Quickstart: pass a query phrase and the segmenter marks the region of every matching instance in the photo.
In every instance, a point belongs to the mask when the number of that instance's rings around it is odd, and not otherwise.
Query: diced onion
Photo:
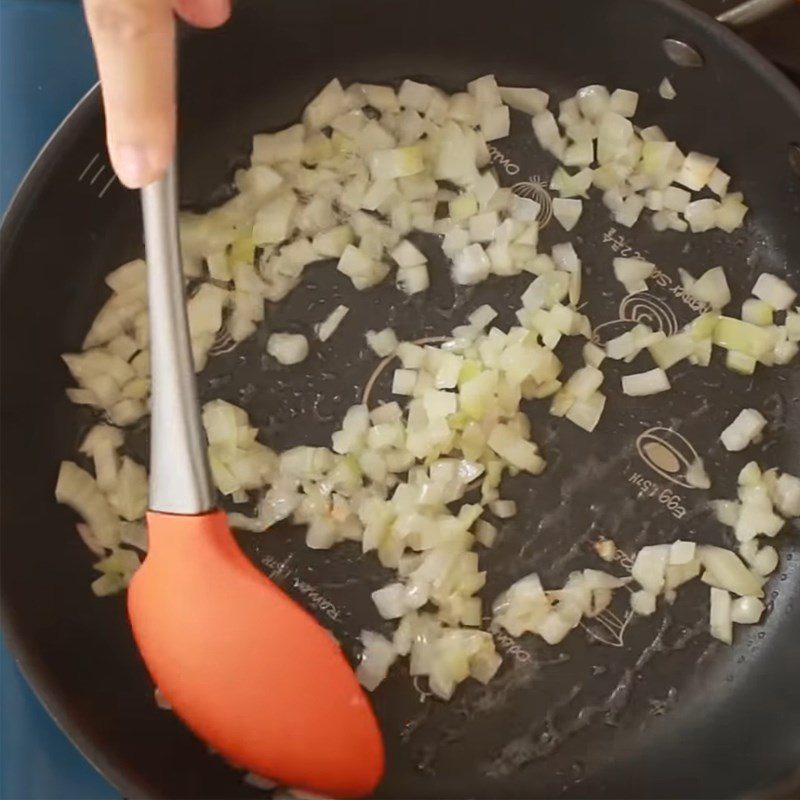
[[[777,310],[785,310],[789,308],[797,297],[797,293],[783,280],[775,276],[768,273],[762,273],[758,278],[753,288],[753,294],[773,308]]]
[[[731,608],[731,618],[734,623],[741,624],[754,624],[759,622],[764,611],[764,604],[761,600],[751,597],[740,597],[733,601]]]
[[[553,214],[565,230],[570,231],[574,228],[580,218],[583,208],[583,202],[579,199],[570,199],[559,197],[552,200],[552,208]]]
[[[501,101],[510,107],[528,114],[534,115],[543,111],[546,109],[549,101],[549,95],[545,92],[536,88],[527,88],[505,87],[500,86],[499,90]]]
[[[662,80],[659,86],[659,94],[663,99],[672,100],[677,96],[677,94],[670,80],[665,77]]]
[[[641,616],[650,616],[656,611],[656,595],[646,590],[639,590],[632,593],[630,599],[630,605],[632,610],[637,614]]]
[[[625,394],[631,396],[642,396],[656,394],[670,389],[670,384],[666,374],[663,369],[658,368],[645,372],[622,377],[622,389]]]
[[[356,674],[360,683],[369,691],[374,690],[385,678],[391,665],[395,660],[397,656],[391,642],[380,635],[371,631],[362,631],[361,638],[364,649]]]
[[[703,578],[707,582],[714,586],[725,589],[740,596],[763,597],[760,580],[745,566],[736,554],[723,548],[707,545],[698,548],[699,557],[706,571]]]
[[[732,606],[730,594],[725,590],[714,587],[710,588],[710,615],[709,628],[711,635],[729,645],[732,644]]]
[[[400,395],[412,395],[417,379],[417,374],[415,370],[407,369],[397,369],[394,373],[392,388],[392,393]]]
[[[721,434],[720,439],[727,450],[733,452],[742,450],[759,436],[767,424],[767,420],[756,409],[743,409],[729,426],[725,428]]]
[[[325,320],[315,326],[315,332],[318,339],[323,342],[327,341],[333,334],[349,311],[349,307],[342,305],[338,305],[328,316]]]
[[[693,191],[699,191],[707,185],[718,163],[719,159],[696,152],[690,152],[685,158],[675,179],[677,183]]]
[[[665,370],[684,360],[707,367],[713,343],[726,349],[726,365],[746,375],[757,367],[788,364],[800,348],[800,313],[789,310],[797,295],[783,280],[762,274],[739,320],[708,312],[670,336],[621,312],[616,336],[600,346],[581,307],[584,280],[592,275],[570,241],[556,242],[549,254],[541,250],[540,226],[551,212],[566,231],[575,229],[590,193],[598,196],[617,225],[632,227],[646,212],[657,230],[732,231],[743,225],[748,209],[713,156],[683,152],[658,126],[634,127],[638,93],[591,84],[559,102],[558,119],[548,109],[549,96],[535,88],[499,87],[494,75],[483,75],[452,96],[429,84],[407,79],[399,87],[329,82],[308,105],[301,124],[254,136],[250,167],[235,171],[235,196],[205,214],[181,214],[184,269],[193,284],[187,307],[195,368],[254,334],[265,319],[265,301],[279,302],[300,284],[309,265],[330,258],[359,292],[391,279],[407,296],[422,292],[443,276],[428,272],[437,235],[454,283],[470,287],[485,280],[532,273],[518,308],[479,306],[447,336],[401,343],[391,329],[366,332],[367,343],[380,359],[358,403],[347,410],[328,447],[297,446],[278,455],[263,444],[244,410],[219,399],[205,404],[202,414],[213,483],[232,504],[255,506],[229,515],[231,524],[256,533],[283,522],[304,527],[307,547],[322,550],[352,540],[396,576],[372,594],[377,616],[398,621],[391,639],[364,630],[359,678],[369,690],[376,688],[400,655],[436,698],[449,699],[463,680],[489,681],[502,663],[490,633],[480,629],[485,619],[480,591],[488,579],[475,546],[492,547],[498,531],[482,514],[508,520],[518,512],[516,502],[503,498],[506,475],[540,474],[546,466],[521,403],[548,398],[549,411],[590,433],[597,428],[607,403],[600,366],[605,357],[630,362],[646,347],[659,368],[621,379],[627,395],[646,395],[670,388]],[[610,607],[614,591],[636,581],[630,603],[636,614],[655,614],[658,594],[671,604],[679,587],[700,575],[711,587],[714,634],[730,641],[731,620],[756,621],[763,611],[761,583],[778,567],[778,552],[761,541],[782,531],[787,517],[800,515],[800,478],[751,463],[739,475],[738,500],[713,502],[715,516],[731,527],[743,554],[686,541],[643,547],[634,558],[631,579],[591,569],[571,572],[562,586],[546,592],[535,574],[511,585],[493,604],[493,624],[515,637],[529,631],[551,646]],[[147,473],[122,452],[123,431],[99,424],[83,440],[81,450],[93,463],[95,477],[68,461],[61,468],[56,495],[82,515],[78,534],[99,558],[93,591],[100,596],[125,589],[146,547]],[[112,294],[94,320],[81,352],[63,357],[76,383],[67,394],[122,427],[146,416],[151,387],[145,263],[137,260],[107,276]],[[500,186],[502,154],[488,143],[510,134],[511,108],[529,115],[538,144],[559,160],[550,180],[556,196],[547,207],[527,182]],[[639,257],[614,259],[614,273],[629,295],[662,283],[666,271]],[[731,299],[724,273],[718,266],[696,280],[682,272],[692,303],[720,309]],[[266,350],[282,364],[296,364],[308,355],[308,340],[298,334],[272,333]],[[584,365],[565,374],[556,348],[564,337],[580,336]],[[701,459],[688,459],[683,482],[700,489],[712,485]],[[373,396],[377,379],[396,357],[390,389],[402,402],[382,402]],[[341,304],[314,328],[319,341],[328,340],[349,310]],[[761,434],[733,424],[722,436],[749,440]],[[616,560],[616,545],[606,539],[596,547],[601,559]],[[459,290],[456,307],[474,308],[473,290]],[[498,310],[517,322],[498,324]]]
[[[367,342],[370,348],[380,357],[385,357],[393,354],[397,348],[398,344],[398,339],[394,332],[391,328],[387,328],[379,332],[371,331],[367,331],[366,336]]]
[[[274,333],[269,338],[267,344],[267,352],[280,363],[286,365],[293,365],[301,362],[308,356],[309,346],[306,337],[300,334],[280,333]]]
[[[670,553],[670,545],[653,545],[646,546],[639,550],[633,565],[631,572],[632,577],[636,580],[643,589],[655,595],[659,594],[663,590],[666,571]]]
[[[646,280],[651,276],[655,269],[655,264],[638,258],[618,258],[613,259],[613,266],[616,279],[624,285],[626,290],[630,294],[647,290],[647,285]]]

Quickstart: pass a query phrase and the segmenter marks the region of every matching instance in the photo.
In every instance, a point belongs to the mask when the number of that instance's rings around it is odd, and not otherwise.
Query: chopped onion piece
[[[753,375],[757,362],[753,357],[747,354],[732,350],[726,354],[726,367],[732,371],[736,372],[743,375]]]
[[[711,481],[705,469],[702,459],[697,457],[687,469],[685,473],[685,478],[688,483],[695,488],[706,489],[711,488]]]
[[[579,89],[575,97],[581,114],[589,119],[599,119],[610,109],[611,101],[608,89],[604,86],[600,85],[590,85]],[[630,113],[624,116],[632,116]],[[611,109],[613,112],[617,109]]]
[[[727,644],[732,644],[732,606],[730,594],[726,591],[715,587],[711,587],[710,592],[710,615],[709,628],[711,635]]]
[[[627,227],[631,227],[637,222],[645,205],[645,200],[643,196],[636,194],[631,194],[625,199],[620,207],[613,215],[615,221]]]
[[[411,295],[427,290],[430,284],[428,270],[426,264],[419,264],[411,266],[397,268],[397,287],[406,294]]]
[[[427,84],[416,82],[407,78],[403,82],[399,91],[397,99],[400,105],[407,108],[411,108],[419,112],[425,112],[431,102],[435,93],[434,87]]]
[[[767,546],[758,550],[751,563],[753,570],[761,576],[767,576],[773,573],[777,568],[779,561],[778,553],[772,546]]]
[[[534,115],[546,110],[549,100],[549,95],[545,92],[537,88],[527,88],[505,87],[500,86],[499,91],[502,102],[514,109],[521,111],[530,115]]]
[[[725,428],[721,434],[720,439],[727,450],[733,452],[742,450],[749,444],[758,438],[767,424],[767,420],[756,409],[743,409],[729,426]]]
[[[646,280],[651,276],[655,269],[655,264],[638,258],[618,258],[613,259],[614,274],[617,280],[625,286],[626,291],[630,294],[647,290]]]
[[[542,473],[544,467],[544,461],[538,454],[535,445],[514,433],[508,425],[499,424],[494,427],[487,440],[488,445],[496,453],[518,469],[529,472],[534,475]]]
[[[669,186],[663,191],[662,198],[664,209],[681,213],[685,211],[691,201],[691,194],[687,191],[674,186]]]
[[[686,207],[683,212],[685,219],[693,233],[704,232],[710,230],[716,226],[718,221],[717,213],[720,206],[717,200],[709,198],[690,202]]]
[[[722,198],[726,195],[728,186],[730,181],[730,176],[728,175],[717,167],[716,167],[711,174],[707,183],[709,189],[720,198]]]
[[[629,118],[634,116],[637,108],[639,96],[637,92],[624,89],[617,89],[611,93],[609,106],[610,110],[623,116]]]
[[[737,319],[723,316],[718,319],[713,330],[713,343],[728,350],[738,352],[756,359],[762,358],[771,348],[773,343],[772,333],[762,328]]]
[[[356,672],[359,682],[369,691],[373,691],[385,678],[389,669],[396,659],[397,655],[391,643],[381,635],[367,630],[361,632],[361,641],[364,647],[360,662]]]
[[[727,526],[733,527],[737,524],[739,516],[740,505],[737,501],[716,500],[711,503],[713,510],[718,521]]]
[[[366,339],[369,346],[379,357],[386,357],[393,354],[396,350],[399,343],[396,335],[391,328],[387,328],[379,332],[376,332],[371,330],[366,332]]]
[[[494,75],[484,75],[468,83],[467,88],[469,94],[473,96],[477,104],[482,107],[488,108],[499,106],[502,102],[499,88]]]
[[[667,374],[660,367],[643,373],[625,376],[622,379],[622,387],[625,394],[631,396],[642,396],[655,394],[671,389]]]
[[[675,179],[677,183],[693,191],[699,191],[707,185],[718,163],[718,159],[698,152],[690,152],[685,158]]]
[[[565,415],[567,419],[588,432],[594,431],[603,413],[606,401],[606,397],[601,392],[597,391],[583,399],[579,398],[572,402]]]
[[[373,179],[392,179],[415,175],[423,171],[424,167],[422,147],[417,146],[410,146],[393,149],[376,151],[371,154],[369,162],[370,169]]]
[[[119,544],[120,526],[118,517],[90,474],[71,461],[62,461],[55,490],[55,495],[58,502],[69,506],[85,520],[96,539],[102,546],[110,548]]]
[[[552,200],[552,207],[553,215],[561,224],[565,230],[570,231],[574,228],[580,218],[583,208],[583,202],[579,199],[570,199],[559,197]]]
[[[688,358],[695,352],[696,343],[688,333],[680,333],[656,341],[649,345],[648,349],[654,360],[661,369],[666,370],[673,366],[682,360]]]
[[[394,261],[402,268],[426,264],[426,258],[410,241],[404,240],[392,251],[391,256]]]
[[[97,486],[106,493],[115,487],[118,477],[118,461],[117,450],[122,446],[124,439],[121,429],[101,424],[93,427],[84,439],[80,447],[80,451],[93,459]]]
[[[743,321],[752,324],[762,327],[773,325],[773,314],[774,310],[771,305],[762,300],[754,298],[749,298],[743,302],[741,317]]]
[[[781,514],[788,518],[800,516],[800,478],[784,472],[777,480],[771,493],[775,504]]]
[[[743,225],[744,217],[749,209],[741,200],[741,195],[737,193],[725,197],[716,209],[715,214],[715,226],[728,233],[732,233],[735,230]]]
[[[659,94],[663,99],[672,100],[677,96],[677,94],[670,80],[665,77],[662,80],[659,86]]]
[[[606,356],[611,359],[616,360],[626,359],[633,356],[638,353],[640,349],[636,343],[633,331],[628,331],[608,341],[605,345]]]
[[[371,597],[380,615],[385,619],[393,619],[400,618],[409,611],[414,610],[409,603],[408,592],[405,586],[401,583],[392,583],[378,590],[372,592]]]
[[[515,502],[511,500],[496,500],[489,503],[489,508],[494,515],[501,519],[507,519],[516,515],[517,511],[517,507]]]
[[[751,293],[777,310],[786,310],[792,305],[798,294],[783,280],[769,273],[763,273],[759,275]]]
[[[632,610],[637,614],[641,616],[650,616],[656,611],[656,594],[645,590],[639,590],[632,593],[630,599],[630,605]]]
[[[703,544],[698,550],[700,560],[706,571],[703,578],[706,583],[725,589],[740,596],[762,597],[763,593],[760,580],[742,562],[736,554],[729,550],[722,548]]]
[[[416,370],[406,369],[397,369],[394,373],[392,387],[392,393],[395,394],[408,396],[412,395],[416,384],[417,374]]]
[[[492,141],[507,137],[510,131],[510,120],[509,109],[507,105],[503,105],[485,109],[480,118],[480,127],[481,133],[485,141]]]
[[[694,542],[677,540],[670,545],[669,556],[668,560],[670,565],[682,565],[690,563],[695,559],[696,549],[696,545]]]
[[[606,356],[604,350],[592,342],[587,342],[584,346],[582,352],[583,357],[586,364],[595,368],[599,368]]]
[[[666,571],[670,553],[670,545],[653,545],[640,548],[631,570],[632,577],[647,591],[657,596],[663,590]]]
[[[550,111],[545,109],[532,117],[532,125],[534,132],[541,147],[560,159],[563,155],[565,151],[565,143],[561,136],[557,123],[553,115]]]
[[[312,246],[317,254],[322,257],[331,258],[339,258],[347,247],[353,243],[353,233],[352,228],[348,225],[340,225],[325,231],[321,232],[315,235],[312,241]]]
[[[455,283],[465,285],[477,284],[489,276],[490,268],[490,262],[486,253],[479,243],[475,243],[465,248],[455,258],[452,269],[452,277]]]
[[[318,339],[323,342],[327,341],[334,333],[344,318],[349,312],[349,307],[342,305],[338,305],[328,316],[325,320],[315,326],[315,332]]]
[[[477,541],[485,547],[490,548],[494,545],[497,535],[497,528],[487,521],[479,519],[475,524],[474,530]]]
[[[293,365],[301,362],[308,356],[309,346],[306,337],[301,334],[279,333],[274,333],[269,338],[267,342],[267,352],[280,363],[284,365]]]
[[[720,266],[707,271],[699,278],[691,281],[684,287],[689,294],[697,299],[707,303],[712,306],[715,310],[719,310],[730,302],[731,294],[724,271]]]
[[[749,597],[740,597],[733,601],[731,608],[731,617],[733,622],[739,624],[754,624],[759,622],[764,611],[765,607],[763,602],[757,598]]]
[[[343,252],[336,268],[351,279],[355,288],[359,290],[365,289],[380,283],[388,273],[388,267],[376,261],[362,250],[352,245],[348,245]]]
[[[564,166],[581,167],[587,167],[591,166],[595,158],[594,143],[589,139],[585,141],[571,143],[566,149],[563,160]]]

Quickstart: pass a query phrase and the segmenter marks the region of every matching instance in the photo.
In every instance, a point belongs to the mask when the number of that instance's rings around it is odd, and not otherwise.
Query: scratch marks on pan
[[[103,177],[103,181],[97,184],[99,188],[97,195],[97,199],[102,199],[113,184],[117,181],[117,177],[107,164],[103,161],[102,154],[98,152],[94,154],[80,173],[77,179],[77,183],[83,183],[84,179],[88,178],[88,185],[93,186]]]
[[[80,174],[77,180],[81,182],[86,175],[100,156],[97,152],[88,163]]]
[[[667,634],[673,627],[671,616],[665,615],[661,621],[653,639],[640,653],[633,665],[624,669],[606,696],[598,703],[578,705],[575,701],[584,694],[584,684],[577,684],[545,712],[544,716],[535,722],[522,734],[511,739],[492,755],[482,767],[490,777],[500,778],[550,755],[568,739],[601,718],[606,725],[617,725],[622,714],[629,705],[637,677],[657,655],[684,649],[704,630],[706,623],[703,619],[692,627],[680,629],[677,635],[671,642],[667,642]],[[674,703],[677,692],[672,688],[663,702],[658,700],[657,707],[650,703],[651,713],[664,714]]]

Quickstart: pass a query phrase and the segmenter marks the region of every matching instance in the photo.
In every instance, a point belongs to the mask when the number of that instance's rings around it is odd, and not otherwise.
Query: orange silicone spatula
[[[215,509],[201,427],[187,321],[178,236],[175,171],[172,167],[164,179],[142,190],[148,273],[152,392],[149,552],[129,587],[128,610],[134,636],[150,674],[178,716],[212,748],[234,764],[284,784],[341,797],[358,796],[371,792],[383,771],[383,743],[372,709],[334,638],[254,566],[239,549],[223,512]]]

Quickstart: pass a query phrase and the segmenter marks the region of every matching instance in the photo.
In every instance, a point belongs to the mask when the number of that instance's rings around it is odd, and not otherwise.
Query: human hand
[[[190,24],[206,28],[216,27],[226,21],[230,13],[230,0],[84,0],[85,11],[94,47],[101,84],[106,118],[108,148],[112,164],[121,182],[130,188],[139,188],[159,178],[172,157],[176,130],[174,12]]]

